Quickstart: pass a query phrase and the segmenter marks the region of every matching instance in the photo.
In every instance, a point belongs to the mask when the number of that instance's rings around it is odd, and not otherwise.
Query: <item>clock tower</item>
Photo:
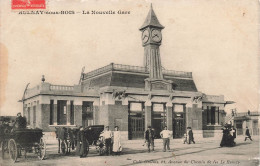
[[[141,27],[140,30],[142,33],[142,44],[144,48],[144,66],[149,72],[149,78],[152,79],[163,79],[162,69],[161,62],[159,46],[161,45],[162,40],[162,36],[161,31],[164,27],[160,24],[154,12],[151,3],[151,7],[149,12],[144,23]]]

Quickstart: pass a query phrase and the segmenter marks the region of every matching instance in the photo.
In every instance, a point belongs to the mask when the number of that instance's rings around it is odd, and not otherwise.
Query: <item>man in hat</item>
[[[152,126],[148,126],[148,129],[146,130],[144,135],[146,143],[147,143],[148,151],[149,153],[150,151],[150,145],[152,147],[152,151],[154,151],[154,140],[155,136],[154,132],[151,127]]]
[[[192,142],[195,144],[193,133],[192,128],[190,127],[188,127],[189,131],[188,129],[188,135],[189,139],[188,140],[188,144],[190,144]]]
[[[77,145],[77,151],[76,153],[81,157],[79,158],[86,157],[88,152],[87,151],[88,142],[87,141],[86,134],[85,134],[83,126],[80,126],[79,131],[77,135],[78,144]]]
[[[109,126],[106,126],[104,131],[101,135],[101,137],[102,135],[105,141],[106,150],[106,154],[109,155],[112,153],[112,136],[113,136],[111,131],[109,130]]]
[[[252,142],[252,140],[248,127],[246,127],[246,129],[245,136],[246,134],[244,142],[245,141],[246,141],[248,137]]]
[[[24,116],[23,118],[20,111],[18,114],[17,112],[17,115],[14,125],[13,124],[14,129],[22,129],[26,128],[26,122],[27,124],[26,119]]]

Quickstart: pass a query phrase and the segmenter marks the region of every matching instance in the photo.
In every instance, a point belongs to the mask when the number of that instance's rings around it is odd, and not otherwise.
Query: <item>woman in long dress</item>
[[[113,133],[113,146],[112,151],[113,149],[114,154],[119,155],[120,155],[121,151],[122,151],[121,140],[121,135],[119,129],[119,127],[117,126],[115,126],[115,131]]]

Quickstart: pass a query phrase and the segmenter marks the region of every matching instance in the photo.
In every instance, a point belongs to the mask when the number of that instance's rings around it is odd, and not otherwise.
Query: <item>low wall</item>
[[[203,137],[206,138],[213,137],[211,138],[217,139],[221,139],[223,134],[222,130],[203,130]]]

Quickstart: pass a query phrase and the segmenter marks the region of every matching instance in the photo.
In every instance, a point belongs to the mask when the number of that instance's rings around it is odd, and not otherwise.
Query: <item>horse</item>
[[[60,150],[65,156],[65,154],[69,154],[72,148],[73,151],[75,149],[76,139],[76,131],[71,129],[72,128],[59,127],[55,127],[56,131],[55,130],[56,136],[56,137],[58,140],[58,153],[60,153]]]

